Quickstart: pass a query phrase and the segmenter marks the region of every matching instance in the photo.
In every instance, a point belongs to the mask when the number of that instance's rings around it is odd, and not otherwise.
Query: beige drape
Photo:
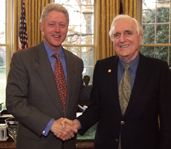
[[[97,60],[100,59],[102,59],[110,56],[115,55],[115,52],[113,48],[113,44],[109,36],[109,32],[111,25],[112,22],[114,17],[119,14],[120,3],[119,0],[98,0],[97,3]]]
[[[53,1],[51,0],[25,0],[25,5],[27,29],[28,43],[28,47],[29,47],[33,46],[37,44],[43,39],[43,35],[41,33],[39,23],[41,13],[45,5]],[[18,45],[19,27],[20,18],[21,8],[21,0],[15,0],[14,3],[14,52],[18,50]]]
[[[136,9],[137,3],[136,5],[137,1],[138,0],[122,0],[123,9],[123,13],[135,18],[136,18]]]

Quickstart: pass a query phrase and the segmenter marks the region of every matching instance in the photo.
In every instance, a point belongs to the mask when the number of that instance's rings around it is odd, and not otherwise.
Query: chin
[[[129,56],[129,53],[122,52],[121,54],[121,51],[118,55],[122,57],[126,57]]]

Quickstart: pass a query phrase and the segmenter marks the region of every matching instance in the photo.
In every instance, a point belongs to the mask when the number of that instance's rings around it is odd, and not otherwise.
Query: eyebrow
[[[123,32],[128,32],[133,33],[133,31],[131,30],[126,30]],[[120,32],[115,32],[114,35],[116,34],[120,34]]]
[[[125,32],[129,32],[133,33],[133,31],[131,30],[125,30]]]
[[[120,32],[115,32],[114,35],[116,34],[120,34]]]

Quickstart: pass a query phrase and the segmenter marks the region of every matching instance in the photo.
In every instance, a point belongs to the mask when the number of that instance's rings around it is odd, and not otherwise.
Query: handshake
[[[76,133],[77,135],[78,129],[82,128],[81,127],[80,123],[77,119],[71,120],[70,120],[66,118],[61,118],[59,119],[54,121],[54,122],[51,127],[51,129],[50,129],[53,134],[60,139],[64,141],[65,141],[74,137],[75,135]]]

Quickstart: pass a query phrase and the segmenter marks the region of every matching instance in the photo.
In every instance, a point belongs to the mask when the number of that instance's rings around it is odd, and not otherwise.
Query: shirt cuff
[[[47,136],[53,123],[55,120],[56,119],[51,119],[45,128],[42,133],[43,136]]]

